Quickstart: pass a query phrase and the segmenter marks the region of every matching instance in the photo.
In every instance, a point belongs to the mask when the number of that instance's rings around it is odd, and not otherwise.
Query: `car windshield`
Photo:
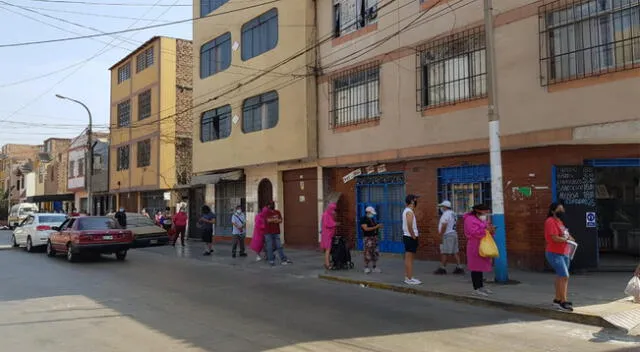
[[[43,215],[39,216],[39,221],[40,223],[53,224],[61,224],[65,221],[66,217],[67,216],[61,215]]]
[[[107,217],[86,217],[82,218],[78,218],[76,221],[78,222],[78,230],[103,230],[120,229],[119,225],[114,219]]]
[[[34,208],[33,208],[27,207],[29,208],[21,208],[20,211],[21,214],[32,213],[35,211]]]
[[[152,220],[145,216],[140,215],[135,213],[127,213],[127,228],[138,227],[155,226],[155,224]]]

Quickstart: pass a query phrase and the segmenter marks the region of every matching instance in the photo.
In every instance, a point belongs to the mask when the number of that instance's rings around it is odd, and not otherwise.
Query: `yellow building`
[[[155,36],[110,68],[111,78],[111,89],[109,186],[110,192],[117,194],[117,203],[128,211],[138,211],[146,207],[149,211],[163,209],[167,206],[173,206],[180,197],[174,190],[189,182],[191,171],[191,142],[192,54],[192,43],[187,40]]]
[[[246,205],[249,233],[255,211],[272,199],[284,214],[284,238],[288,244],[300,244],[294,236],[307,232],[317,244],[317,214],[319,210],[317,154],[316,97],[315,68],[315,2],[311,0],[260,1],[255,4],[240,0],[198,0],[193,2],[194,16],[194,63],[193,166],[194,176],[191,184],[201,186],[204,202],[215,205],[217,216],[216,235],[231,235],[231,211],[237,205]]]

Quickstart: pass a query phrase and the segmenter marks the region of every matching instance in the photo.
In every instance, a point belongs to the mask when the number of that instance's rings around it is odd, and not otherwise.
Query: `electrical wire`
[[[173,6],[164,4],[160,4],[156,5],[140,3],[109,3],[93,2],[83,1],[61,0],[29,0],[29,1],[45,3],[60,4],[90,5],[93,6],[115,6],[138,7],[170,7],[181,6],[183,7],[192,6],[192,4],[178,4]]]

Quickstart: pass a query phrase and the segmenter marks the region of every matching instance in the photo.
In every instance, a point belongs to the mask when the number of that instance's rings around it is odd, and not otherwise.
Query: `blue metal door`
[[[357,216],[356,222],[357,246],[359,250],[363,250],[363,237],[362,230],[359,224],[360,218],[364,216],[366,207],[371,206],[375,208],[377,213],[376,220],[385,226],[381,230],[381,240],[379,243],[379,248],[381,252],[402,253],[404,249],[402,238],[402,213],[405,206],[404,202],[405,194],[405,182],[403,173],[384,173],[373,175],[363,175],[356,178],[356,196],[357,208],[356,212]]]

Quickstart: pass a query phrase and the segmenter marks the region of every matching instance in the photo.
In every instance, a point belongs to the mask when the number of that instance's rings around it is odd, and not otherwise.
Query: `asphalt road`
[[[8,249],[0,252],[0,350],[12,352],[59,351],[134,352],[153,351],[420,351],[438,352],[483,351],[589,351],[640,352],[640,342],[630,337],[593,327],[548,320],[501,311],[323,281],[304,275],[287,275],[281,270],[250,271],[194,259],[172,257],[145,250],[131,251],[126,262],[118,262],[111,258],[69,264],[62,258],[51,259],[42,253],[28,254],[22,250]],[[0,239],[8,240],[9,232],[0,232]]]

